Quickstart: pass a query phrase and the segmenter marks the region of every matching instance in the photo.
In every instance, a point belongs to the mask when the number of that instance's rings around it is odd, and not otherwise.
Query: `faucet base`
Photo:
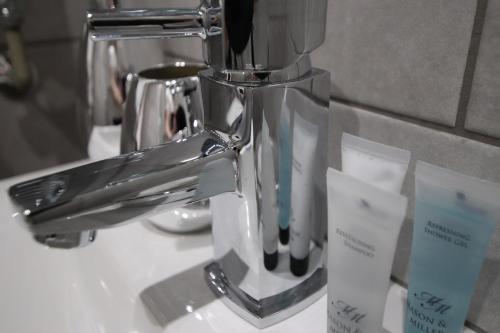
[[[327,214],[325,178],[327,166],[329,107],[329,73],[312,67],[311,72],[297,80],[277,83],[248,84],[224,81],[213,77],[213,69],[199,73],[202,86],[204,109],[210,111],[205,114],[204,125],[230,137],[238,154],[233,163],[237,178],[236,192],[228,192],[209,198],[213,220],[212,230],[215,262],[205,268],[205,278],[216,295],[221,296],[228,307],[240,316],[257,327],[262,328],[276,323],[300,311],[315,301],[323,294],[326,281],[326,218]],[[284,245],[279,242],[279,223],[286,221],[287,227],[292,228],[291,208],[293,204],[302,217],[298,218],[303,228],[301,236]],[[309,266],[297,274],[289,268],[292,250],[309,258]],[[312,143],[308,149],[309,155],[305,156],[293,146],[306,140]],[[294,160],[303,161],[310,167],[307,172],[292,171]],[[277,252],[279,257],[270,259],[266,256]],[[292,204],[292,192],[295,198]]]
[[[305,280],[296,286],[281,293],[258,300],[254,298],[237,286],[230,282],[217,262],[213,262],[205,267],[205,279],[208,285],[217,297],[221,297],[222,301],[235,313],[256,327],[261,329],[275,324],[286,319],[301,311],[318,300],[322,296],[326,293],[327,273],[325,267],[319,267]]]

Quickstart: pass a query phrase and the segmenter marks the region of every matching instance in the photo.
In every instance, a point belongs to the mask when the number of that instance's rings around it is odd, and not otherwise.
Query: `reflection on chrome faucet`
[[[259,184],[260,188],[262,207],[262,225],[264,265],[268,270],[273,270],[278,265],[278,236],[279,232],[278,221],[277,192],[276,185],[275,163],[273,153],[274,144],[269,132],[269,126],[264,119],[262,126],[260,149],[260,162],[261,170],[258,171],[262,176],[263,183]]]
[[[92,37],[99,39],[188,37],[202,37],[205,42],[205,57],[211,68],[199,73],[202,94],[204,130],[197,134],[168,143],[15,185],[9,193],[20,206],[34,234],[45,235],[47,244],[57,246],[52,240],[79,233],[109,227],[169,208],[210,198],[213,219],[214,261],[205,268],[205,276],[211,289],[235,312],[258,327],[263,327],[280,321],[308,306],[322,295],[326,281],[325,259],[326,205],[325,187],[329,90],[329,73],[311,67],[309,53],[323,43],[327,0],[213,0],[204,2],[196,9],[120,10],[95,12],[88,15]],[[278,211],[290,205],[277,203],[290,197],[291,192],[298,192],[292,204],[303,209],[289,225],[301,225],[304,235],[300,253],[294,252],[294,246],[278,246],[278,219],[291,213]],[[299,161],[307,171],[281,179],[277,172],[285,159]],[[297,259],[309,258],[308,265],[295,275],[290,270],[290,253]],[[302,118],[306,132],[311,126],[313,135],[292,135]],[[291,177],[291,187],[283,183]]]
[[[308,268],[310,241],[310,233],[312,214],[313,174],[313,167],[316,162],[315,158],[318,135],[318,127],[312,122],[306,121],[300,113],[296,113],[294,118],[293,135],[293,153],[292,166],[291,189],[290,232],[290,268],[293,274],[297,276],[301,276],[307,273]]]
[[[279,142],[279,172],[278,176],[279,182],[278,198],[279,222],[279,236],[280,242],[284,245],[288,244],[289,240],[289,227],[291,192],[291,173],[292,163],[291,140],[290,111],[284,104],[280,119],[278,140]]]

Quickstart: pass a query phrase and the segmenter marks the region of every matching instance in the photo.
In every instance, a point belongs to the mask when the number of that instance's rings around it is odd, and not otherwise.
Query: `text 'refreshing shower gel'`
[[[375,142],[345,133],[343,133],[341,146],[342,156],[342,170],[343,172],[380,188],[397,193],[401,191],[402,186],[408,167],[411,155],[410,151],[390,146]]]
[[[397,241],[400,229],[405,216],[407,201],[406,197],[399,194],[384,190],[348,175],[330,168],[327,172],[328,218],[328,333],[382,333],[382,324],[386,298],[390,283],[390,274]]]
[[[499,216],[500,206],[500,185],[460,174],[456,172],[419,161],[416,168],[416,197],[413,240],[410,260],[408,297],[405,324],[405,333],[457,333],[462,332],[472,294],[486,253],[491,235]]]

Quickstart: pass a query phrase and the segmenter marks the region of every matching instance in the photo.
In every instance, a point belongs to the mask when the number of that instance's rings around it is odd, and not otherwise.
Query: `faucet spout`
[[[12,198],[22,208],[22,212],[37,240],[44,239],[56,239],[60,235],[73,235],[83,232],[111,227],[164,210],[203,200],[222,193],[236,191],[236,155],[232,143],[214,131],[207,130],[188,138],[109,159],[85,165],[18,184],[8,189]]]

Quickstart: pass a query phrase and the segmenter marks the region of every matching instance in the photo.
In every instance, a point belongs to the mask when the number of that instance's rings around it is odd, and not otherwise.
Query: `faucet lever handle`
[[[220,19],[220,9],[214,8],[208,8],[203,4],[196,8],[156,9],[105,9],[89,10],[87,13],[87,24],[90,38],[97,41],[110,40],[156,38],[200,37],[204,39],[210,34],[220,33],[221,20]]]

